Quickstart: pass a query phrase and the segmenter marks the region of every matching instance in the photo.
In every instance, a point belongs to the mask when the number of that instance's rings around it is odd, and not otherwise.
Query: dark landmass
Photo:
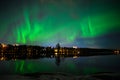
[[[3,60],[19,59],[35,59],[39,58],[48,57],[52,58],[53,57],[57,57],[57,59],[60,57],[73,57],[75,58],[81,56],[90,56],[105,55],[118,55],[120,51],[120,50],[116,49],[103,49],[87,48],[78,48],[74,46],[75,47],[60,47],[60,46],[59,42],[56,46],[57,47],[44,47],[40,46],[26,45],[20,45],[16,44],[12,45],[8,44],[0,44],[0,59]]]

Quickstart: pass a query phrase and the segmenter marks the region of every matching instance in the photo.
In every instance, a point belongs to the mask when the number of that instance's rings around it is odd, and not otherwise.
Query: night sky
[[[120,1],[118,0],[0,0],[0,43],[15,44],[13,43],[24,44],[33,45],[50,46],[54,46],[58,43],[60,43],[62,47],[63,46],[76,46],[80,47],[101,48],[118,48],[120,49],[120,20]]]

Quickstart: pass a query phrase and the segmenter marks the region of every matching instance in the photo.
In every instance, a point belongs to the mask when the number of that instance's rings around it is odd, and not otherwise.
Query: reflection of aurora
[[[55,58],[43,58],[35,60],[24,60],[8,61],[1,61],[0,64],[0,74],[8,73],[11,74],[9,73],[15,74],[13,73],[17,74],[32,73],[38,72],[43,73],[53,73],[51,72],[55,73],[58,72],[67,73],[75,75],[79,75],[92,74],[100,72],[120,72],[120,67],[119,69],[120,65],[119,64],[120,56],[113,55],[110,55],[106,56],[99,56],[87,57],[71,58],[66,58],[62,60],[61,58],[61,62],[59,66],[57,66],[55,62]]]
[[[28,61],[20,60],[21,61],[16,61],[15,66],[15,72],[19,74],[29,73],[33,73],[38,72],[43,73],[48,72],[46,73],[55,72],[60,72],[65,73],[76,74],[80,75],[78,74],[88,74],[95,73],[100,71],[101,70],[95,67],[86,67],[88,66],[84,67],[83,68],[84,64],[83,66],[81,64],[81,68],[79,67],[74,63],[77,63],[72,61],[74,61],[73,59],[69,59],[64,62],[66,63],[62,62],[59,66],[55,65],[56,64],[52,61],[54,61],[54,59],[44,59],[42,60],[41,58],[41,61],[34,61],[36,60],[32,61],[33,60]]]
[[[53,71],[51,70],[53,66],[52,67],[52,63],[51,65],[48,60],[48,62],[41,61],[43,62],[39,61],[33,61],[35,60],[31,61],[33,60],[28,61],[20,60],[21,61],[16,61],[15,66],[15,72],[18,73],[28,73],[41,72],[49,72]],[[49,66],[49,67],[48,68],[48,66]]]

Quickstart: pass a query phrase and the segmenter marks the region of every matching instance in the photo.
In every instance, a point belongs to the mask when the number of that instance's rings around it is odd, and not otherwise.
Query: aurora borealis
[[[58,42],[63,46],[73,46],[75,45],[79,47],[85,47],[106,48],[120,48],[120,43],[118,42],[120,39],[119,35],[120,33],[119,31],[120,27],[120,8],[119,4],[120,2],[117,0],[2,0],[0,3],[0,12],[1,10],[0,17],[0,42],[14,44],[14,43],[23,44],[28,44],[46,46],[55,46]]]
[[[116,48],[120,49],[120,16],[120,1],[118,0],[0,0],[0,43],[15,44],[15,43],[19,44],[34,45],[47,46],[51,46],[55,47],[55,46],[58,42],[62,46],[72,46],[96,48]],[[76,74],[90,74],[102,71],[119,71],[120,73],[120,67],[119,63],[120,57],[118,56],[106,56],[98,57],[95,56],[91,57],[81,57],[76,59],[70,58],[65,58],[58,67],[55,63],[55,59],[53,58],[43,58],[36,60],[27,60],[5,61],[0,61],[0,74],[9,72],[18,73],[24,73],[45,72],[64,72]]]

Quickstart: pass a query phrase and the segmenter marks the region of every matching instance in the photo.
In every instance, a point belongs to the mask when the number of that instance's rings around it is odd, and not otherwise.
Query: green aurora
[[[11,9],[5,12],[10,14],[6,16],[4,15],[7,20],[5,20],[1,21],[0,29],[1,33],[0,37],[3,38],[4,36],[8,36],[1,42],[13,43],[26,44],[40,45],[47,46],[54,46],[55,44],[59,42],[63,46],[67,46],[72,45],[70,46],[76,45],[80,47],[90,47],[88,46],[94,47],[96,42],[97,45],[99,43],[95,38],[109,34],[112,32],[112,33],[119,32],[120,27],[120,12],[118,8],[114,4],[112,9],[111,7],[111,3],[105,3],[103,6],[102,3],[104,1],[92,2],[87,1],[90,3],[84,2],[83,0],[79,1],[82,2],[70,0],[72,1],[70,3],[68,0],[62,1],[64,0],[58,1],[60,0],[49,0],[51,1],[44,0],[46,1],[39,0],[35,0],[34,2],[31,0],[30,1],[30,2],[27,1],[20,5],[20,3],[17,10],[17,8],[13,8],[12,12]],[[92,45],[89,45],[87,39],[92,39],[92,41],[90,41],[94,43],[89,43]],[[82,4],[83,3],[86,4],[86,7],[78,4]],[[83,38],[85,42],[82,44],[80,44],[82,41]],[[3,29],[4,31],[4,32],[2,31]]]
[[[105,47],[103,46],[108,44],[107,43],[103,45],[98,45],[99,41],[94,38],[96,38],[109,34],[117,32],[119,32],[120,28],[120,12],[119,7],[117,4],[113,4],[106,0],[58,0],[19,0],[13,1],[11,0],[11,1],[8,5],[2,6],[5,9],[2,9],[0,17],[0,33],[1,31],[0,38],[0,42],[9,43],[13,44],[14,43],[25,44],[29,44],[45,46],[52,46],[59,42],[63,46],[76,45],[80,47],[92,47],[96,46],[101,47]],[[15,64],[15,69],[16,73],[20,73],[33,72],[39,71],[43,72],[48,71],[53,71],[48,68],[54,68],[53,67],[50,63],[29,63],[29,64],[23,60],[24,61],[16,61]],[[91,72],[93,73],[98,71],[98,69],[96,68],[84,68],[83,71],[86,74]],[[75,64],[71,62],[71,64],[67,64],[66,67],[67,68],[71,69],[72,71],[76,71],[76,66]],[[116,42],[118,41],[111,41],[111,43]],[[18,3],[17,7],[14,3]],[[106,42],[103,40],[99,42]],[[89,39],[93,39],[90,42]],[[46,65],[50,67],[45,67]],[[22,1],[23,1],[23,5],[22,2]]]
[[[47,17],[45,17],[42,21],[36,18],[30,21],[29,13],[30,12],[26,11],[24,13],[24,22],[22,24],[18,25],[14,33],[16,37],[17,43],[21,43],[26,44],[28,42],[34,43],[39,41],[41,44],[47,42],[55,43],[60,42],[64,44],[66,43],[69,44],[73,42],[77,37],[88,38],[92,38],[97,37],[102,35],[107,34],[111,32],[111,30],[118,29],[119,29],[120,23],[120,18],[118,18],[119,14],[120,13],[112,12],[107,12],[103,14],[99,14],[92,16],[92,15],[84,17],[83,19],[73,20],[72,19],[68,17],[69,20],[64,21],[60,21],[58,18],[56,22],[56,17],[55,17],[51,15]]]

